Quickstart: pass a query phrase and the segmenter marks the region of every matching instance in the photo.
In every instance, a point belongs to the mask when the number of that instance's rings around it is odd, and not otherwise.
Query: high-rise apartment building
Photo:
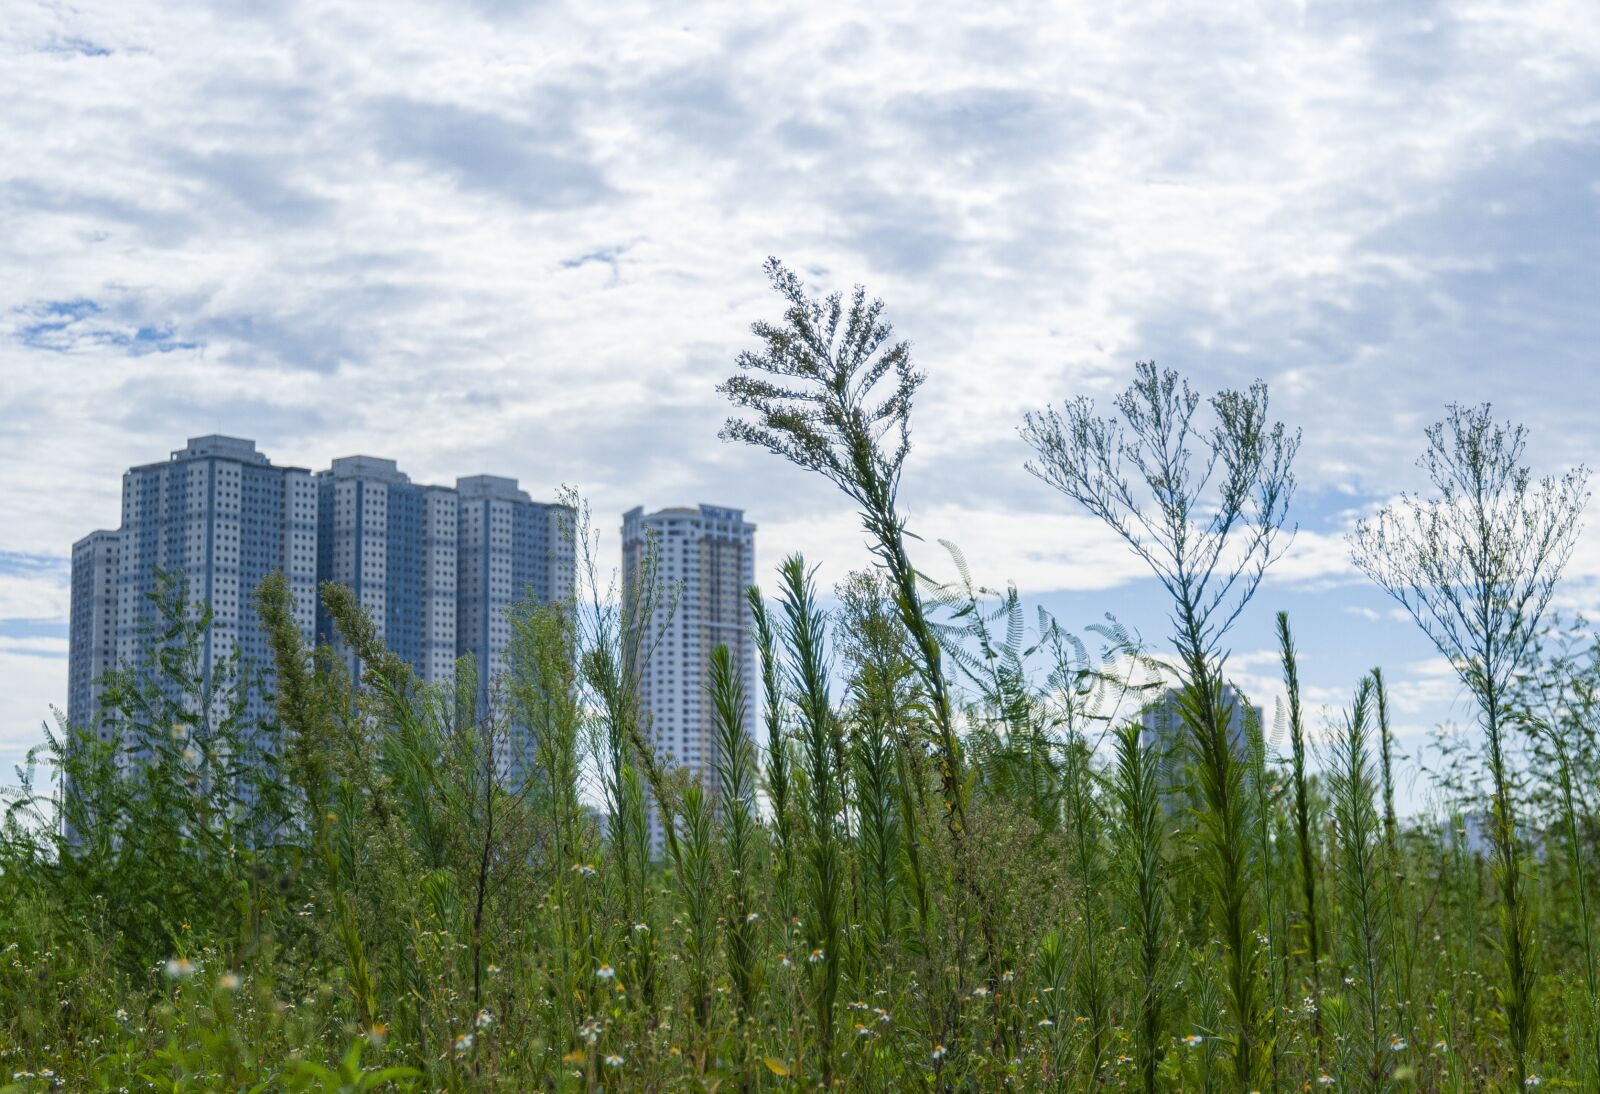
[[[575,580],[571,508],[533,502],[514,480],[482,475],[459,480],[458,487],[414,485],[392,460],[361,456],[337,459],[323,472],[274,465],[248,440],[210,435],[192,439],[167,461],[133,468],[124,475],[121,529],[93,533],[73,545],[68,717],[74,726],[109,733],[101,712],[101,678],[113,667],[146,665],[152,652],[150,596],[162,571],[182,582],[190,602],[209,604],[213,621],[202,651],[203,674],[236,652],[265,687],[253,689],[244,713],[249,722],[271,719],[272,654],[254,605],[254,592],[267,575],[281,571],[288,579],[302,636],[309,643],[333,638],[331,624],[320,608],[319,581],[334,581],[352,587],[386,643],[430,682],[448,681],[457,657],[471,652],[479,663],[479,702],[487,703],[493,678],[506,669],[507,610],[528,596],[544,601],[570,598]]]
[[[69,646],[69,683],[67,712],[70,725],[97,729],[102,740],[107,739],[107,728],[93,724],[98,720],[104,674],[117,664],[117,599],[121,537],[119,531],[95,531],[73,545],[71,567],[71,592]]]
[[[318,472],[318,582],[330,581],[350,587],[389,648],[413,666],[424,680],[435,683],[451,679],[457,653],[458,505],[455,491],[445,487],[415,485],[392,461],[363,455],[335,459],[329,470]],[[319,640],[336,642],[331,621],[319,603],[317,627]]]
[[[124,475],[116,593],[116,663],[144,665],[158,639],[146,626],[159,571],[182,580],[189,602],[210,604],[213,622],[201,653],[201,671],[206,674],[235,652],[270,683],[273,657],[253,602],[255,590],[268,574],[283,571],[296,600],[297,623],[308,642],[313,637],[317,549],[317,493],[308,470],[274,465],[248,440],[214,435],[192,439],[166,461],[132,468]],[[271,717],[267,704],[257,690],[245,709],[248,720]]]
[[[1164,781],[1169,788],[1181,782],[1187,757],[1184,747],[1187,731],[1179,710],[1180,691],[1168,687],[1141,712],[1141,745],[1156,750]],[[1228,737],[1230,745],[1240,757],[1248,755],[1248,720],[1253,719],[1256,726],[1265,729],[1264,714],[1260,706],[1249,704],[1241,693],[1230,683],[1222,686],[1222,702],[1229,708]]]
[[[653,651],[640,680],[640,701],[648,740],[668,765],[682,768],[712,786],[717,755],[713,707],[705,691],[710,654],[718,645],[727,645],[742,680],[746,699],[746,733],[755,739],[759,692],[753,623],[746,592],[754,582],[754,525],[745,521],[741,510],[701,505],[697,508],[670,508],[646,515],[640,507],[625,513],[622,533],[625,594],[632,599],[642,579],[649,550],[656,552],[655,578],[665,590],[677,589],[674,611],[664,610],[675,599],[669,591],[662,609],[649,620],[645,640]],[[652,816],[652,835],[659,846],[659,821]]]
[[[458,563],[456,625],[459,652],[473,654],[478,667],[478,702],[480,710],[488,709],[492,681],[507,669],[506,652],[512,634],[506,611],[529,597],[543,603],[566,601],[573,595],[575,547],[572,509],[566,505],[534,502],[514,479],[488,475],[458,478],[455,492],[459,498]]]

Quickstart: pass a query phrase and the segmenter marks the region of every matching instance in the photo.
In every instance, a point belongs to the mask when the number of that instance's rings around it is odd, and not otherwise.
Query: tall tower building
[[[102,740],[108,739],[109,727],[97,725],[102,693],[101,678],[116,665],[120,535],[118,531],[95,531],[72,545],[70,602],[68,720],[73,727],[96,728]]]
[[[1180,690],[1168,687],[1140,713],[1142,747],[1155,748],[1164,782],[1169,789],[1182,782],[1188,757],[1184,747],[1188,731],[1182,719],[1179,706]],[[1228,738],[1231,747],[1240,757],[1248,755],[1250,718],[1264,733],[1265,727],[1263,708],[1248,703],[1244,696],[1229,682],[1222,686],[1222,702],[1229,707]]]
[[[329,470],[318,472],[318,581],[331,581],[350,587],[389,648],[412,665],[424,680],[435,683],[450,680],[457,651],[456,611],[458,507],[456,492],[448,487],[414,485],[394,461],[364,455],[335,459]],[[331,620],[319,603],[317,622],[318,639],[337,643]]]
[[[306,643],[334,638],[331,622],[320,608],[318,581],[334,581],[351,587],[387,645],[429,682],[449,682],[458,656],[471,652],[479,664],[479,702],[486,707],[495,677],[506,670],[511,628],[505,612],[523,599],[566,600],[575,586],[571,507],[533,502],[514,480],[484,475],[459,480],[458,488],[413,484],[392,460],[363,456],[342,457],[314,476],[305,469],[275,466],[249,440],[211,435],[192,439],[167,461],[132,468],[124,474],[121,527],[88,535],[73,546],[68,713],[74,727],[111,733],[102,716],[100,679],[112,668],[146,666],[160,638],[149,633],[150,599],[162,572],[183,581],[190,602],[210,605],[213,622],[201,653],[203,675],[236,653],[257,681],[244,711],[249,724],[272,719],[273,656],[254,604],[254,592],[267,575],[283,571],[295,600],[296,621]]]
[[[678,589],[675,611],[658,611],[649,621],[645,639],[653,653],[642,675],[640,701],[648,739],[666,764],[683,767],[711,786],[718,757],[712,706],[705,692],[710,654],[719,645],[727,645],[744,685],[746,732],[755,740],[759,690],[752,616],[746,592],[754,582],[754,525],[746,521],[741,510],[701,505],[697,508],[670,508],[646,515],[640,507],[625,513],[622,532],[625,594],[632,599],[642,577],[648,550],[656,550],[656,578],[666,590]],[[659,846],[659,821],[652,816],[652,835]],[[662,598],[670,604],[671,592]]]
[[[460,510],[457,555],[457,652],[474,656],[478,669],[478,709],[488,710],[492,681],[506,670],[511,628],[506,611],[527,598],[545,603],[569,600],[574,587],[573,511],[566,505],[534,502],[514,479],[483,474],[457,479]]]
[[[317,491],[307,469],[275,466],[249,440],[214,435],[191,439],[167,461],[131,468],[123,477],[122,526],[118,537],[116,597],[116,662],[141,666],[158,640],[144,628],[159,570],[182,579],[190,602],[210,604],[214,621],[201,653],[204,675],[236,651],[270,685],[273,662],[265,631],[254,608],[253,594],[265,576],[282,570],[294,595],[300,631],[309,643],[314,633],[318,508]],[[244,712],[252,720],[269,718],[273,714],[257,689]]]

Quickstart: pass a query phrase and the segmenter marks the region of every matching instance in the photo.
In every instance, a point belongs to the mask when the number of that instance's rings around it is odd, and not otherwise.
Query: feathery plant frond
[[[1141,726],[1129,721],[1116,730],[1114,764],[1110,783],[1118,822],[1112,826],[1122,922],[1128,929],[1133,972],[1134,1055],[1144,1093],[1153,1094],[1159,1089],[1159,1074],[1165,1047],[1166,1007],[1172,970],[1170,941],[1168,937],[1168,893],[1165,881],[1164,826],[1159,758],[1141,742]]]
[[[839,588],[841,652],[848,671],[851,773],[858,824],[857,858],[861,866],[861,898],[868,961],[885,956],[898,940],[902,918],[901,859],[905,826],[900,807],[899,756],[909,743],[918,697],[908,640],[892,606],[892,591],[878,571],[854,571]]]
[[[641,680],[677,605],[678,589],[659,579],[659,543],[648,538],[637,566],[629,569],[618,597],[615,578],[602,584],[596,561],[597,540],[586,505],[569,492],[564,498],[575,515],[573,530],[581,587],[587,592],[587,603],[578,602],[579,668],[601,728],[596,750],[607,817],[608,842],[617,870],[625,917],[632,927],[623,935],[630,977],[639,985],[638,998],[645,1007],[654,1005],[657,983],[654,942],[656,923],[648,801],[644,784],[648,782],[659,809],[671,810],[672,792],[648,742],[639,700]],[[668,842],[676,839],[676,828],[667,815],[660,826]]]
[[[838,829],[843,803],[843,789],[839,784],[839,725],[830,701],[826,643],[826,618],[816,603],[813,575],[800,555],[792,555],[780,566],[780,603],[783,614],[783,637],[787,648],[791,688],[797,713],[806,815],[807,889],[811,900],[805,919],[817,1033],[818,1070],[824,1085],[831,1085],[835,1074],[835,1007],[842,954],[844,864]]]
[[[1300,911],[1305,932],[1306,980],[1319,1068],[1323,1044],[1321,985],[1322,934],[1318,897],[1319,856],[1314,845],[1311,791],[1299,680],[1298,659],[1287,612],[1280,612],[1275,616],[1282,669],[1288,705],[1288,726],[1291,745],[1291,771],[1295,836],[1299,870],[1300,893],[1303,901]]]
[[[1259,381],[1245,391],[1224,390],[1209,400],[1215,423],[1205,432],[1195,418],[1202,399],[1174,370],[1158,370],[1153,362],[1140,362],[1132,385],[1114,401],[1118,416],[1100,418],[1091,399],[1080,397],[1057,409],[1027,413],[1021,434],[1036,454],[1026,470],[1087,509],[1118,535],[1179,601],[1175,620],[1181,655],[1187,660],[1213,659],[1226,632],[1253,595],[1268,567],[1283,552],[1282,532],[1295,485],[1292,467],[1300,437],[1269,421],[1267,388]]]
[[[758,865],[760,830],[756,815],[757,773],[754,743],[746,731],[746,701],[738,672],[726,645],[714,648],[709,663],[708,691],[714,715],[717,737],[715,769],[718,781],[717,813],[728,880],[726,948],[735,1001],[742,1017],[748,1020],[753,1016],[761,977],[759,916],[754,886]]]
[[[1269,997],[1264,1014],[1269,1050],[1269,1072],[1271,1085],[1278,1087],[1284,1084],[1282,1051],[1281,1016],[1287,1009],[1287,958],[1279,909],[1276,904],[1278,855],[1273,838],[1272,823],[1278,809],[1282,789],[1272,778],[1265,729],[1254,707],[1241,695],[1236,708],[1241,710],[1248,765],[1259,869],[1262,876],[1262,914]]]
[[[909,418],[914,396],[925,378],[912,367],[909,342],[894,342],[884,303],[857,285],[847,306],[839,292],[818,300],[807,293],[798,276],[773,257],[764,266],[772,287],[787,302],[781,323],[757,322],[751,327],[763,350],[742,352],[736,362],[741,371],[718,388],[736,406],[754,412],[754,420],[729,418],[722,431],[723,438],[759,446],[829,479],[856,503],[874,554],[891,579],[901,620],[913,644],[940,761],[940,776],[951,835],[959,840],[964,828],[966,782],[963,755],[938,640],[928,620],[918,588],[918,574],[907,555],[905,523],[896,506],[900,477],[910,447]]]
[[[1530,803],[1545,797],[1553,830],[1560,833],[1566,866],[1565,890],[1573,895],[1581,976],[1568,993],[1573,1002],[1569,1026],[1575,1075],[1582,1090],[1600,1092],[1600,961],[1594,936],[1592,876],[1594,814],[1585,792],[1600,768],[1595,747],[1600,707],[1600,643],[1581,618],[1570,623],[1554,617],[1539,638],[1529,665],[1514,682],[1512,724],[1526,732],[1531,745],[1529,792]]]
[[[795,914],[794,890],[796,871],[790,765],[790,743],[785,717],[786,673],[778,651],[776,635],[770,614],[757,586],[747,589],[747,599],[750,605],[764,698],[763,725],[766,741],[763,776],[772,816],[773,833],[778,851],[776,886],[780,913],[786,931]]]
[[[1331,756],[1330,778],[1338,853],[1336,874],[1345,911],[1344,957],[1353,974],[1344,993],[1361,1027],[1349,1041],[1351,1079],[1367,1092],[1391,1088],[1394,1053],[1385,1032],[1390,1010],[1382,1002],[1389,945],[1387,889],[1381,877],[1382,833],[1376,798],[1379,790],[1372,763],[1369,722],[1374,683],[1369,676],[1362,679]]]

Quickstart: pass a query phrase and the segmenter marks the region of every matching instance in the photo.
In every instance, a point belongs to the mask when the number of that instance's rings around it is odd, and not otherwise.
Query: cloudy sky
[[[982,581],[1013,581],[1077,628],[1110,611],[1156,641],[1164,631],[1160,600],[1121,549],[1022,470],[1021,413],[1069,396],[1113,394],[1141,358],[1176,367],[1206,390],[1266,379],[1277,414],[1304,430],[1297,541],[1235,633],[1233,670],[1270,709],[1276,689],[1268,626],[1277,607],[1294,613],[1313,698],[1337,702],[1372,663],[1388,667],[1410,753],[1435,723],[1470,716],[1432,651],[1348,565],[1342,536],[1354,518],[1417,479],[1422,430],[1450,400],[1486,401],[1530,426],[1538,470],[1599,462],[1600,12],[1590,0],[1077,3],[777,5],[490,0],[406,4],[11,0],[0,23],[0,595],[0,770],[8,775],[65,689],[69,544],[118,518],[120,472],[211,431],[253,437],[275,461],[316,468],[352,452],[394,457],[419,482],[499,472],[548,497],[564,482],[585,491],[614,550],[622,509],[703,501],[744,507],[756,523],[762,567],[799,548],[837,577],[865,557],[849,509],[822,483],[715,437],[724,409],[714,391],[757,320],[778,311],[759,266],[781,255],[821,291],[863,282],[882,297],[927,374],[903,497],[929,570],[949,572],[935,537],[959,541]],[[1600,532],[1584,537],[1561,598],[1571,608],[1600,606]]]

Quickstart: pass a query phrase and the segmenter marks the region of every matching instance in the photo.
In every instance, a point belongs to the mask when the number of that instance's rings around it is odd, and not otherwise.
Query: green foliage
[[[1223,637],[1275,552],[1294,442],[1265,419],[1265,391],[1218,396],[1214,430],[1196,433],[1197,399],[1172,376],[1141,368],[1117,428],[1077,405],[1032,425],[1054,481],[1126,530],[1173,592],[1175,659],[1163,663],[1112,620],[1074,635],[1047,616],[1025,617],[1019,592],[984,588],[955,549],[952,582],[912,571],[894,499],[915,378],[871,303],[809,302],[779,267],[774,277],[793,305],[784,326],[761,330],[768,356],[814,387],[808,418],[761,413],[864,505],[878,566],[849,576],[827,611],[803,559],[783,562],[772,603],[747,591],[757,664],[711,648],[704,691],[707,763],[676,770],[658,749],[638,692],[676,593],[658,582],[652,545],[620,588],[596,580],[592,532],[576,498],[581,587],[569,602],[516,607],[506,669],[479,707],[478,666],[465,659],[448,682],[427,684],[388,649],[348,589],[321,591],[339,646],[308,649],[285,581],[269,578],[256,600],[272,642],[276,717],[250,725],[242,712],[263,679],[225,655],[204,666],[210,619],[169,581],[152,602],[148,662],[113,674],[103,725],[58,728],[39,751],[45,786],[23,771],[0,831],[0,1072],[15,1091],[1029,1090],[1033,1091],[1482,1090],[1537,1078],[1555,1088],[1600,1091],[1600,978],[1592,918],[1600,844],[1598,723],[1600,643],[1567,624],[1528,642],[1511,675],[1485,693],[1488,765],[1455,751],[1431,813],[1396,813],[1400,757],[1388,718],[1409,706],[1375,671],[1316,750],[1287,616],[1278,616],[1288,748],[1229,703]],[[1140,717],[1155,698],[1178,714],[1182,768]],[[1121,453],[1159,500],[1137,516],[1113,458]],[[1215,523],[1198,487],[1216,470],[1231,518]],[[900,393],[872,403],[864,391],[893,373]],[[748,405],[789,396],[743,386]]]

